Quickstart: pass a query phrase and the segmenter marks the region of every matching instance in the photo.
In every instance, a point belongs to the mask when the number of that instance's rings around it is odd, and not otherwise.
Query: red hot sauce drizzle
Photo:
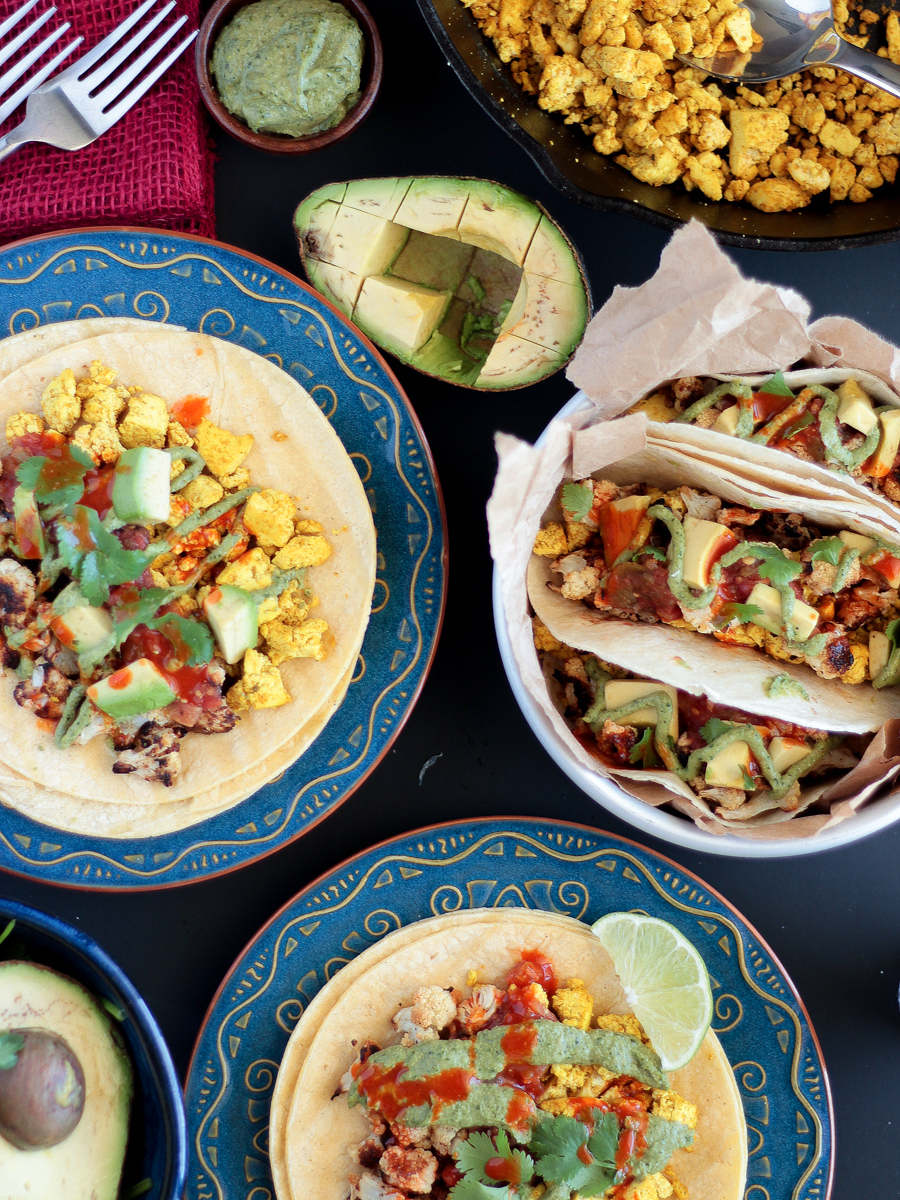
[[[436,1123],[443,1107],[451,1103],[465,1101],[476,1078],[472,1072],[464,1068],[451,1068],[422,1079],[401,1080],[407,1068],[403,1062],[387,1069],[376,1062],[364,1065],[357,1077],[357,1085],[370,1110],[376,1110],[389,1122],[397,1122],[408,1108],[428,1104],[432,1109],[432,1122]]]

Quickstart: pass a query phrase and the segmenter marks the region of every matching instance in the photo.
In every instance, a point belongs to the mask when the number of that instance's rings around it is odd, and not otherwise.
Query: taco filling
[[[7,449],[0,474],[0,649],[3,667],[17,675],[14,700],[55,733],[56,745],[65,748],[105,736],[114,754],[111,771],[173,786],[180,772],[179,742],[189,733],[226,733],[234,727],[242,710],[277,707],[291,701],[278,665],[292,658],[323,659],[327,653],[328,623],[310,614],[317,603],[308,572],[327,560],[332,550],[313,514],[299,514],[292,498],[282,491],[254,486],[243,462],[255,439],[218,427],[205,417],[203,400],[192,396],[169,412],[165,401],[136,387],[116,384],[116,372],[95,359],[82,380],[68,368],[48,384],[41,401],[42,413],[17,412],[6,423]]]
[[[852,476],[895,503],[900,503],[900,406],[877,404],[859,380],[847,377],[833,388],[821,384],[789,385],[780,371],[769,379],[755,383],[692,377],[679,379],[639,401],[631,411],[644,411],[652,421],[690,424],[778,450]],[[900,577],[900,560],[893,567],[895,577]]]
[[[856,767],[873,735],[833,734],[772,717],[749,713],[632,673],[559,642],[536,616],[533,620],[534,640],[554,700],[580,744],[608,768],[628,771],[667,770],[686,782],[719,817],[740,821],[777,809],[793,814],[802,804],[801,782],[822,781]],[[789,694],[802,685],[785,674],[772,678],[770,694],[782,689]]]
[[[466,988],[446,990],[434,985],[421,986],[391,1020],[397,1038],[384,1048],[365,1041],[340,1086],[349,1107],[363,1107],[372,1132],[358,1145],[350,1177],[350,1200],[513,1200],[563,1200],[591,1196],[620,1200],[658,1200],[689,1195],[668,1166],[674,1152],[693,1146],[698,1107],[669,1088],[669,1079],[634,1014],[594,1014],[595,1001],[580,978],[558,986],[552,962],[539,952],[524,952],[501,987],[480,982],[470,970]]]
[[[645,484],[620,485],[590,478],[563,485],[559,498],[564,522],[546,521],[535,540],[534,553],[550,561],[550,570],[563,578],[547,585],[571,603],[587,606],[594,616],[690,629],[733,645],[753,647],[780,661],[807,664],[822,678],[883,688],[900,682],[898,571],[900,567],[900,547],[848,530],[828,531],[798,514],[729,506],[716,496],[684,486],[665,492]]]

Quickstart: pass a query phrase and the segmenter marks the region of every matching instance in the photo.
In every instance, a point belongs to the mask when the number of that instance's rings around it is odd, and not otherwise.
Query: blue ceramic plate
[[[734,1068],[750,1130],[746,1200],[829,1200],[833,1166],[833,1120],[829,1084],[818,1043],[797,993],[772,952],[732,906],[689,871],[631,842],[585,826],[539,820],[485,820],[430,827],[387,842],[351,859],[313,883],[279,911],[242,953],[216,995],[197,1041],[185,1091],[190,1155],[186,1200],[275,1200],[266,1148],[269,1103],[277,1069],[292,1028],[317,990],[355,955],[394,929],[427,917],[477,907],[520,907],[556,911],[590,923],[609,911],[636,910],[668,920],[682,930],[702,952],[712,980],[715,1005],[714,1027]]]
[[[379,353],[341,314],[300,281],[261,259],[205,239],[159,231],[114,229],[77,231],[31,239],[0,249],[0,334],[17,333],[41,324],[88,317],[131,316],[182,325],[241,345],[279,364],[308,390],[332,424],[353,459],[369,496],[378,533],[378,567],[372,614],[355,674],[343,703],[318,739],[283,776],[234,808],[175,834],[134,840],[91,839],[42,826],[4,807],[0,821],[0,867],[43,881],[96,890],[175,886],[227,872],[265,855],[301,835],[345,800],[384,755],[411,711],[429,669],[441,625],[445,595],[445,535],[442,499],[427,443],[407,398]]]

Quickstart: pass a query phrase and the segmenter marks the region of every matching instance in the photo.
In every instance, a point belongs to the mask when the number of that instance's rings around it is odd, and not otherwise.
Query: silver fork
[[[188,18],[181,16],[136,58],[119,72],[119,67],[141,46],[175,6],[175,0],[171,0],[155,13],[146,25],[125,42],[105,61],[95,66],[158,1],[146,0],[96,46],[55,77],[35,89],[28,97],[25,119],[0,140],[0,161],[27,142],[42,142],[68,150],[80,149],[96,140],[130,109],[196,38],[198,31],[194,31],[159,60],[155,61]],[[148,68],[150,72],[130,89],[131,84]]]
[[[79,37],[74,39],[24,83],[0,105],[0,122],[4,121],[57,67],[84,39]],[[6,93],[28,70],[71,26],[69,22],[65,22],[43,39],[0,77],[0,95]],[[0,67],[4,64],[52,18],[58,9],[51,7],[0,48]],[[37,4],[40,0],[29,0],[0,24],[0,39],[4,38]]]

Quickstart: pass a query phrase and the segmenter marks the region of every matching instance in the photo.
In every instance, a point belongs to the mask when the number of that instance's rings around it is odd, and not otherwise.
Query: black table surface
[[[788,860],[758,861],[700,855],[644,837],[586,798],[545,754],[519,712],[504,675],[493,633],[491,574],[484,515],[495,467],[492,434],[499,429],[532,440],[575,390],[562,374],[523,390],[489,396],[442,384],[392,362],[431,443],[447,506],[451,568],[446,618],[434,664],[417,707],[381,765],[344,805],[304,837],[262,861],[213,881],[153,893],[97,894],[40,885],[9,875],[0,876],[0,893],[56,914],[95,937],[120,963],[151,1005],[183,1074],[209,1001],[240,949],[275,910],[316,876],[371,844],[422,825],[471,816],[534,815],[575,821],[635,838],[673,857],[721,891],[767,939],[800,990],[822,1045],[833,1088],[838,1152],[833,1200],[900,1197],[900,1013],[900,826],[845,849]],[[465,91],[430,36],[413,0],[368,0],[385,42],[385,84],[371,116],[346,141],[306,157],[268,157],[218,134],[216,185],[219,238],[302,274],[290,217],[299,200],[325,182],[386,175],[457,174],[493,178],[539,200],[571,236],[585,259],[597,307],[617,285],[637,285],[653,274],[668,235],[644,222],[583,207],[562,197]],[[819,253],[728,252],[746,274],[803,292],[816,315],[849,315],[900,344],[900,242],[850,251]],[[420,768],[433,755],[441,756],[419,783]]]

